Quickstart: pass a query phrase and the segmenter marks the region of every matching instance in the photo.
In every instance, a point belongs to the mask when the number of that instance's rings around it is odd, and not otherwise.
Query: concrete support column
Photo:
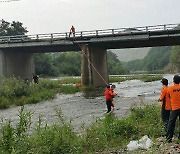
[[[82,52],[81,67],[81,79],[82,85],[87,86],[87,85],[91,85],[92,83],[90,76],[91,71],[89,70],[91,70],[89,60],[88,62],[88,58],[90,58],[88,46],[84,45],[82,47]]]
[[[96,87],[99,87],[106,86],[106,85],[108,82],[107,63],[107,51],[104,49],[99,48],[91,46],[85,45],[83,45],[82,48],[82,64],[81,68],[82,78],[82,85],[92,85]]]
[[[0,51],[0,76],[3,77],[10,77],[14,76],[15,77],[19,77],[23,79],[27,78],[31,78],[33,75],[35,71],[33,55],[33,53],[18,52]]]

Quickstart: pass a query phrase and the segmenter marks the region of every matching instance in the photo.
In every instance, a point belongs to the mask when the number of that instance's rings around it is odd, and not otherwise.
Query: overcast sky
[[[10,22],[14,21],[18,21],[22,22],[24,27],[26,27],[29,32],[28,34],[53,33],[67,32],[73,24],[77,31],[92,30],[101,29],[120,28],[135,27],[152,25],[167,24],[175,24],[180,23],[180,0],[23,0],[8,2],[1,2],[6,0],[0,0],[0,19]]]

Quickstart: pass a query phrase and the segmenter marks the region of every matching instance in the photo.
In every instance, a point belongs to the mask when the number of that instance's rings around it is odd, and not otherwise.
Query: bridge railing
[[[75,34],[75,38],[79,38],[94,37],[112,36],[127,35],[138,34],[151,32],[156,31],[161,31],[176,30],[180,30],[180,24],[165,24],[167,25],[162,25],[148,26],[142,27],[124,28],[110,29],[100,30],[82,31],[76,32]],[[20,42],[45,41],[63,40],[67,40],[69,37],[69,32],[65,32],[67,33],[60,33],[44,34],[28,35],[24,35],[6,36],[1,36],[0,39],[0,43],[7,43]],[[72,35],[71,37],[73,37]]]

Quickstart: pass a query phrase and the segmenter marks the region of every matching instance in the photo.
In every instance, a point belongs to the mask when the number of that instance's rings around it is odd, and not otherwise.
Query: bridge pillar
[[[3,77],[10,77],[14,76],[15,77],[19,77],[23,79],[27,78],[31,78],[35,72],[34,65],[33,53],[15,52],[0,51],[0,76]]]
[[[95,87],[99,87],[106,86],[106,85],[108,82],[107,63],[107,53],[106,49],[103,49],[91,46],[86,45],[82,45],[82,63],[81,67],[82,79],[82,85],[88,86],[86,85],[92,85]]]

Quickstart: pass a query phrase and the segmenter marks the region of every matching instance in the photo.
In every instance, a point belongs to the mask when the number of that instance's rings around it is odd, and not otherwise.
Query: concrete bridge
[[[180,28],[179,24],[170,24],[166,25],[161,25],[141,27],[128,28],[108,29],[102,30],[84,31],[76,32],[74,37],[68,37],[69,33],[68,32],[64,33],[42,34],[32,35],[26,35],[6,36],[0,37],[0,76],[4,77],[8,77],[12,76],[24,78],[28,77],[32,77],[34,73],[34,68],[33,53],[42,52],[55,52],[78,51],[82,51],[82,64],[81,68],[82,78],[82,84],[85,85],[104,86],[108,83],[107,60],[107,49],[135,48],[142,47],[169,46],[176,45],[180,45]]]

